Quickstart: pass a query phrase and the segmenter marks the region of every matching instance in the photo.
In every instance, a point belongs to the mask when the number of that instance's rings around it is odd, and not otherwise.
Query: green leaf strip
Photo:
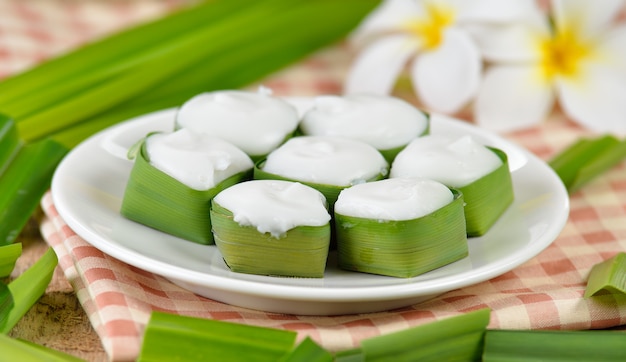
[[[487,330],[485,337],[484,351],[482,361],[487,362],[554,361],[626,361],[626,350],[624,346],[625,337],[623,332],[615,331],[553,331],[497,330]]]
[[[17,260],[21,256],[22,250],[22,243],[13,243],[15,244],[3,245],[0,246],[0,278],[3,278],[9,276],[14,268]]]
[[[6,324],[0,329],[0,334],[7,334],[15,325],[38,300],[42,296],[50,282],[55,269],[58,263],[58,259],[52,248],[48,248],[42,257],[33,265],[8,285],[9,290],[12,295],[14,302],[14,306],[10,310],[7,316]]]
[[[309,337],[307,336],[303,341],[298,344],[298,346],[287,355],[282,358],[279,362],[333,362],[333,355],[329,352],[320,346],[314,341]]]
[[[275,362],[292,351],[297,336],[296,332],[207,319],[197,318],[158,312],[153,312],[146,328],[141,351],[137,362],[176,361],[215,361],[250,362],[261,361]]]
[[[611,135],[604,135],[596,138],[580,139],[555,156],[549,163],[560,178],[570,194],[576,191],[595,178],[615,166],[626,158],[626,142]]]
[[[587,285],[584,296],[589,297],[603,293],[619,293],[626,294],[626,252],[621,252],[606,260],[593,266],[588,277]]]
[[[38,206],[41,198],[50,185],[50,181],[58,163],[67,152],[66,148],[51,140],[45,140],[24,146],[12,161],[0,179],[0,221],[0,245],[7,245],[13,243],[34,211]]]
[[[2,351],[2,359],[6,361],[36,361],[59,362],[83,362],[84,360],[65,353],[24,340],[14,339],[0,333],[0,351]]]
[[[483,350],[484,335],[490,319],[490,309],[481,309],[397,332],[368,339],[361,342],[361,348],[365,356],[365,361],[371,362],[386,361],[392,356],[394,361],[479,361]]]

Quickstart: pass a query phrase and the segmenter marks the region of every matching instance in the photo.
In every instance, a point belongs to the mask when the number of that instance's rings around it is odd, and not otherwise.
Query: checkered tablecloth
[[[161,277],[125,264],[97,250],[72,231],[58,215],[49,193],[42,199],[42,207],[46,216],[41,225],[42,234],[59,256],[61,266],[112,360],[133,360],[139,352],[143,330],[151,312],[155,310],[298,331],[300,338],[310,336],[331,351],[355,346],[363,339],[485,307],[493,309],[490,328],[535,329],[590,329],[609,328],[626,324],[626,295],[605,295],[587,299],[583,298],[587,276],[592,266],[626,249],[626,166],[622,164],[592,182],[571,197],[571,212],[567,224],[555,242],[539,255],[513,270],[486,282],[452,291],[420,304],[386,312],[338,316],[300,316],[269,313],[235,307],[194,295]],[[161,14],[181,3],[173,1],[97,1],[75,2],[53,1],[0,1],[0,77],[20,71],[42,60],[126,25]],[[338,93],[350,58],[349,52],[342,43],[313,55],[299,63],[265,79],[263,83],[281,95],[306,95]],[[556,112],[544,124],[528,130],[503,136],[546,160],[578,138],[589,134]]]

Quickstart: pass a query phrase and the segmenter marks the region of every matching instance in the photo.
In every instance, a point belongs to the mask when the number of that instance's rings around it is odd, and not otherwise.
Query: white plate
[[[200,295],[233,305],[272,312],[306,315],[329,315],[359,313],[387,310],[415,304],[452,290],[482,282],[502,274],[529,260],[547,247],[560,233],[568,217],[569,199],[561,181],[546,164],[527,151],[495,135],[458,120],[432,115],[432,134],[469,134],[483,143],[502,149],[509,155],[516,201],[484,237],[469,239],[469,257],[417,277],[406,279],[372,275],[339,270],[336,266],[335,254],[331,253],[324,278],[314,279],[270,277],[233,273],[227,268],[215,246],[203,246],[162,233],[123,218],[118,214],[132,163],[119,157],[127,147],[150,131],[172,129],[175,110],[164,110],[121,123],[90,138],[73,149],[59,165],[52,182],[52,196],[59,214],[74,231],[88,242],[105,253],[136,267],[165,277],[177,284]],[[305,109],[311,100],[290,98],[301,109]]]

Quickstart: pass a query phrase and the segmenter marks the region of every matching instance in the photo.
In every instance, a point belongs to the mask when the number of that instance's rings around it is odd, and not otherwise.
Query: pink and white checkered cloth
[[[608,328],[626,324],[626,295],[605,295],[587,299],[582,298],[586,285],[586,278],[592,266],[626,249],[626,167],[620,165],[596,180],[571,197],[571,212],[569,220],[558,239],[538,256],[509,272],[486,282],[452,291],[423,303],[396,310],[375,313],[337,316],[300,316],[269,313],[232,306],[198,296],[175,285],[161,277],[125,264],[101,252],[84,241],[67,226],[56,211],[50,193],[41,202],[47,218],[42,225],[43,235],[59,256],[60,263],[112,360],[132,360],[139,352],[143,330],[152,310],[297,331],[300,337],[309,336],[331,351],[353,347],[363,339],[485,307],[493,309],[490,328],[521,329],[595,329]],[[513,135],[509,138],[545,158],[584,133],[564,120],[554,119],[540,127]]]

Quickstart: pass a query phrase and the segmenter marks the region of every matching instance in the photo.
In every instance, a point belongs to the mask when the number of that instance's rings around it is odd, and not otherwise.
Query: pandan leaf
[[[230,269],[236,272],[266,275],[322,278],[324,273],[329,247],[331,229],[329,224],[321,226],[299,226],[287,231],[286,235],[277,238],[268,233],[261,233],[253,226],[241,226],[235,221],[232,212],[212,201],[211,217],[216,245]]]
[[[16,243],[0,246],[0,278],[6,277],[10,275],[14,268],[17,260],[21,256],[22,250],[22,243]]]
[[[8,284],[8,288],[13,298],[14,304],[9,310],[6,316],[6,321],[0,330],[0,334],[7,334],[15,325],[37,301],[43,294],[51,280],[54,271],[58,262],[58,260],[52,248],[48,248],[46,252],[38,261],[18,277]]]
[[[265,361],[274,362],[279,360],[293,349],[296,337],[295,332],[207,319],[177,315],[159,312],[153,312],[147,324],[140,355],[136,362],[202,361],[261,362]]]
[[[28,341],[11,338],[0,333],[0,349],[2,352],[2,359],[8,361],[36,361],[59,362],[83,362],[84,360],[62,352],[33,343]]]
[[[145,141],[135,160],[125,191],[120,212],[124,217],[150,227],[190,241],[202,244],[213,244],[213,240],[210,216],[211,202],[212,198],[222,190],[237,183],[251,178],[251,171],[236,174],[221,182],[216,186],[207,190],[196,190],[189,187],[151,165],[147,157]]]
[[[485,335],[484,353],[481,361],[490,362],[547,361],[621,361],[626,360],[626,349],[623,348],[624,336],[623,332],[615,331],[550,331],[546,330],[540,331],[510,330],[488,330]]]
[[[460,192],[453,190],[454,201],[432,213],[416,219],[395,221],[371,219],[343,215],[335,212],[335,224],[339,266],[344,269],[361,272],[408,278],[416,276],[466,257],[468,253],[465,219],[463,211],[464,199]]]
[[[610,135],[606,135],[595,138],[586,138],[580,139],[555,156],[549,163],[561,179],[570,194],[575,192],[583,186],[595,178],[613,167],[626,158],[626,142],[619,140],[614,136]]]
[[[468,236],[472,237],[484,235],[501,216],[514,201],[514,194],[511,175],[509,169],[507,154],[496,148],[489,147],[503,162],[497,169],[475,181],[465,186],[457,188],[462,193],[466,203],[465,212]]]
[[[626,253],[622,252],[617,254],[609,259],[595,265],[592,268],[588,278],[587,285],[584,295],[585,297],[589,297],[603,293],[619,293],[626,294]]]

